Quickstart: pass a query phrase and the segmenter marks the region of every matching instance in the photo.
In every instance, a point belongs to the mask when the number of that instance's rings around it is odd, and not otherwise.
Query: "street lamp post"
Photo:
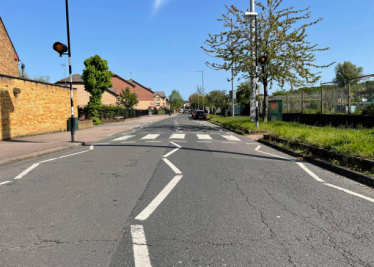
[[[203,71],[198,71],[196,72],[201,72],[202,74],[202,87],[201,90],[202,88],[203,103],[203,110],[205,111],[204,95],[204,71],[202,70]]]

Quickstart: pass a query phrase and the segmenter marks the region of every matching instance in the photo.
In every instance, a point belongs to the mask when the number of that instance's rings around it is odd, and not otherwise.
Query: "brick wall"
[[[70,89],[59,86],[46,83],[36,82],[18,78],[0,75],[0,117],[1,121],[0,126],[0,140],[21,136],[60,131],[67,130],[67,119],[71,116],[70,101]],[[74,115],[78,116],[77,107],[77,92],[75,89],[73,93],[74,101]],[[20,93],[15,96],[14,91],[20,90]]]
[[[17,55],[9,38],[4,25],[1,19],[0,17],[0,74],[19,77],[18,64],[18,58],[16,61],[15,58]]]

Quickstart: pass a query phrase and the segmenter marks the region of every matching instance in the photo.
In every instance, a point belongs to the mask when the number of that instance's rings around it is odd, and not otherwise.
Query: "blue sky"
[[[205,62],[211,59],[200,49],[209,33],[219,33],[222,29],[221,23],[216,20],[225,9],[223,5],[234,5],[243,10],[249,8],[249,0],[190,0],[186,1],[178,0],[69,0],[73,73],[82,73],[84,59],[97,54],[108,61],[110,70],[127,79],[132,75],[134,79],[155,91],[164,91],[168,96],[173,89],[178,89],[185,99],[196,90],[196,86],[201,84],[201,74],[196,70],[204,70],[205,88],[207,92],[218,89],[227,90],[232,86],[226,81],[230,76],[229,72],[212,70],[205,66]],[[310,4],[313,18],[324,17],[323,21],[311,28],[308,33],[308,40],[323,47],[330,46],[331,50],[317,54],[318,64],[349,61],[364,68],[364,73],[374,73],[374,55],[373,51],[374,37],[373,31],[374,19],[374,0],[361,0],[356,2],[345,0],[315,0],[311,1],[283,0],[283,7],[294,6],[299,9],[304,8]],[[66,42],[65,0],[20,0],[16,1],[2,1],[0,14],[21,60],[25,63],[27,73],[31,76],[49,75],[52,83],[64,77],[64,69],[60,64],[68,64],[66,56],[61,58],[52,49],[52,44],[56,41]],[[322,70],[322,81],[331,81],[334,77],[334,66]],[[276,91],[276,87],[269,92]]]

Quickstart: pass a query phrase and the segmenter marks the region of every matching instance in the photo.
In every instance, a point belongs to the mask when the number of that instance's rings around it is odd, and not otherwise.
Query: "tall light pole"
[[[63,55],[68,55],[69,67],[70,88],[70,92],[71,112],[71,141],[74,142],[75,140],[75,124],[74,111],[73,96],[72,77],[71,56],[70,32],[69,27],[69,17],[68,4],[68,0],[65,0],[66,8],[66,17],[67,31],[68,47],[64,44],[59,42],[55,42],[53,45],[53,49],[60,54],[60,58]]]
[[[235,115],[235,111],[234,96],[234,75],[233,64],[232,62],[231,73],[231,78],[232,94],[232,117],[236,116]],[[233,21],[231,18],[231,33],[233,30]],[[233,41],[231,38],[231,46],[233,46]]]
[[[203,98],[203,110],[205,111],[204,96],[204,71],[202,70],[203,71],[198,71],[196,72],[201,72],[202,74],[202,89],[201,87]]]
[[[257,12],[255,12],[255,5],[254,0],[250,0],[250,12],[246,12],[245,14],[245,18],[250,21],[250,26],[252,35],[251,39],[252,47],[251,55],[253,62],[253,68],[251,72],[251,85],[250,106],[250,120],[255,122],[256,118],[256,105],[257,107],[258,103],[256,100],[256,83],[257,85],[256,76],[256,43],[255,45],[256,39],[255,37],[256,29]]]

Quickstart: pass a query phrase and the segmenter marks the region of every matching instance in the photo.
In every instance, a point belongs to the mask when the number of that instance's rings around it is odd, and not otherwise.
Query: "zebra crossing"
[[[126,134],[120,137],[110,140],[114,142],[119,141],[126,141],[130,139],[132,143],[135,140],[150,142],[154,142],[158,139],[169,140],[185,140],[187,135],[180,133],[172,133],[171,135],[164,133],[160,133],[156,134],[140,134],[136,135],[132,134]],[[223,134],[210,134],[196,133],[194,134],[187,134],[193,138],[188,138],[195,140],[199,142],[207,142],[216,140],[223,141],[230,141],[226,143],[242,142],[242,140],[237,137],[233,135]]]

